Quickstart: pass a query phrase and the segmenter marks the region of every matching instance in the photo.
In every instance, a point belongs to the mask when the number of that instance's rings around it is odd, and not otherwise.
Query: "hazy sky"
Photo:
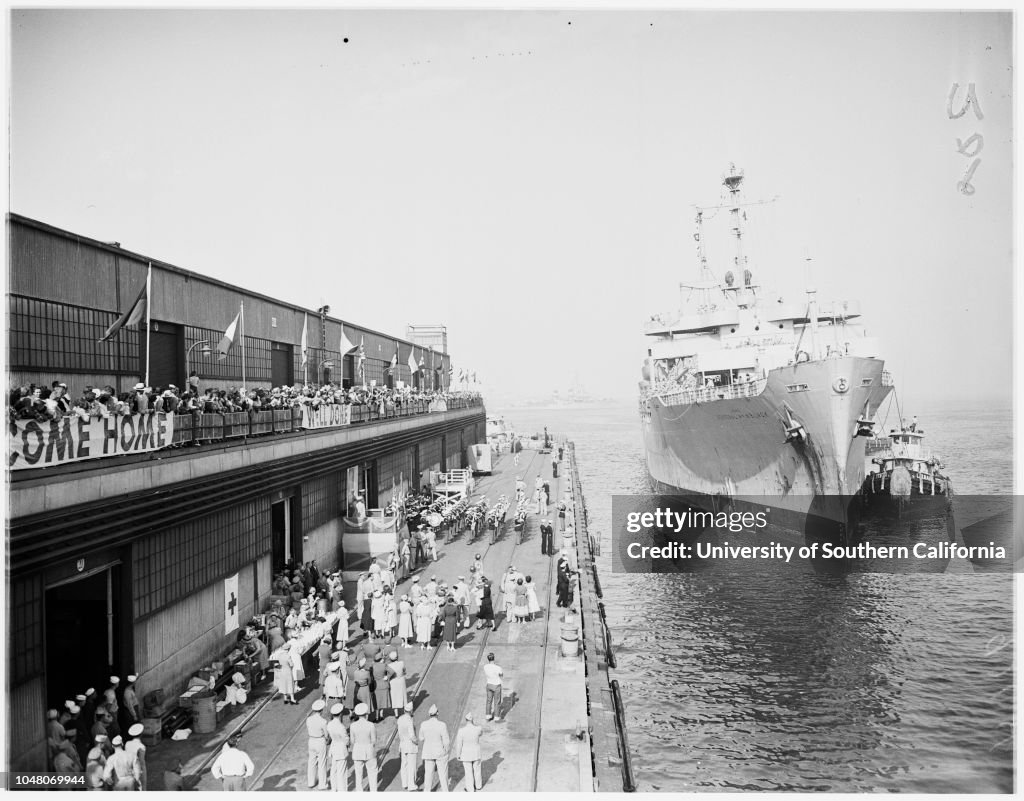
[[[750,209],[749,265],[762,281],[797,299],[811,280],[822,298],[858,298],[903,396],[1010,394],[1012,317],[1012,21],[1009,13],[672,11],[74,10],[13,10],[11,18],[11,210],[313,309],[327,301],[335,316],[404,336],[406,323],[446,323],[454,364],[475,369],[492,389],[567,387],[575,374],[593,393],[633,394],[644,350],[643,319],[676,306],[678,281],[696,277],[692,205],[716,203],[730,161],[746,171],[747,200],[779,198],[773,205]],[[947,98],[954,83],[975,86],[984,118],[948,119]],[[976,132],[985,138],[968,197],[956,187],[972,162],[956,146]],[[707,231],[709,255],[721,274],[731,253],[719,219]]]

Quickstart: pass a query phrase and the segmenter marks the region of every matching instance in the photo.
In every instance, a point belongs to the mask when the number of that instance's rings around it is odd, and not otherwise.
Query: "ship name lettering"
[[[716,415],[716,419],[721,420],[761,419],[769,418],[768,412],[762,411],[758,412],[752,412],[733,414],[722,414]]]

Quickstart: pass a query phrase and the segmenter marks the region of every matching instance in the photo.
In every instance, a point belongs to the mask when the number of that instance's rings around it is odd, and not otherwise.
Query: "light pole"
[[[188,379],[191,375],[190,364],[190,353],[196,348],[202,346],[201,354],[207,356],[211,353],[210,340],[202,340],[194,343],[188,348],[185,355],[186,365],[186,378],[185,385],[188,385]]]

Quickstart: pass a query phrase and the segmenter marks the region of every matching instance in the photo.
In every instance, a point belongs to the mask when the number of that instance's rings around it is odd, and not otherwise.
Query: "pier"
[[[540,515],[531,512],[520,540],[510,520],[492,544],[489,531],[470,541],[468,531],[458,532],[447,545],[438,538],[438,559],[414,570],[413,576],[452,583],[468,573],[477,553],[482,557],[485,575],[491,579],[497,630],[460,630],[454,653],[439,645],[424,651],[417,644],[405,649],[397,637],[383,651],[396,650],[405,663],[417,730],[434,704],[453,741],[468,712],[483,729],[481,740],[483,791],[530,791],[553,792],[633,789],[620,700],[607,672],[611,656],[600,601],[600,590],[572,444],[568,442],[557,478],[552,476],[551,455],[524,449],[517,467],[510,452],[496,457],[492,475],[477,478],[471,498],[514,496],[517,474],[531,490],[538,474],[551,484],[548,518],[554,523],[556,557],[540,554]],[[148,750],[149,789],[163,789],[163,774],[182,762],[186,788],[220,790],[209,768],[229,734],[241,732],[240,748],[250,755],[257,770],[246,783],[246,790],[306,790],[307,758],[306,720],[319,693],[315,674],[307,670],[297,706],[285,705],[268,678],[255,688],[248,702],[208,734],[193,733],[186,741],[163,740]],[[574,505],[577,535],[571,563],[578,567],[572,613],[557,607],[555,566],[561,538],[555,504],[567,495]],[[541,610],[536,620],[521,625],[505,621],[498,585],[509,565],[534,579]],[[378,789],[401,790],[396,720],[390,716],[377,725]],[[482,667],[491,652],[505,673],[501,712],[494,721],[485,721],[485,681]],[[349,648],[358,648],[364,640],[354,609],[354,587],[346,587]],[[449,790],[465,790],[463,766],[453,756],[449,758]],[[572,652],[574,629],[581,641],[577,656],[563,655],[563,637],[567,638]],[[396,595],[408,593],[413,579],[400,581]],[[417,781],[422,783],[423,765],[419,764]]]

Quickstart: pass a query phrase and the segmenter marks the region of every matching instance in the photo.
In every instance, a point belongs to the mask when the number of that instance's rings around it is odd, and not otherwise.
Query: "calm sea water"
[[[639,788],[648,791],[1013,792],[1013,577],[1004,573],[979,573],[967,564],[937,574],[821,573],[801,564],[750,563],[686,574],[621,575],[611,572],[610,547],[611,496],[649,492],[636,407],[629,405],[554,409],[488,407],[520,431],[560,431],[575,441],[592,534],[603,533],[604,551],[598,562],[617,667],[612,671],[623,691],[633,764]],[[916,409],[933,449],[940,454],[959,494],[992,494],[1012,492],[1011,408],[940,408]]]

